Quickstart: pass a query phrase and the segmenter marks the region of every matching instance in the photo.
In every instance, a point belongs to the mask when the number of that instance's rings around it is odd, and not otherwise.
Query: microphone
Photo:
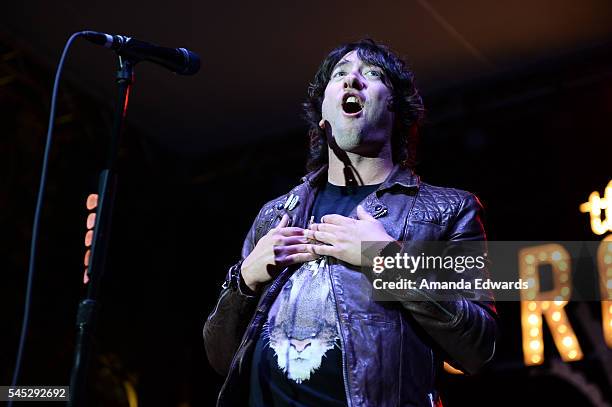
[[[113,35],[92,31],[83,31],[82,33],[85,38],[91,42],[112,49],[119,55],[137,62],[145,60],[158,64],[180,75],[192,75],[198,72],[200,68],[200,57],[196,54],[184,48],[168,48],[145,42],[121,35]]]

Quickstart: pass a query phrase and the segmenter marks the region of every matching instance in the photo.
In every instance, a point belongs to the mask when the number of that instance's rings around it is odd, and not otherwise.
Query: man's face
[[[332,134],[337,144],[342,150],[366,156],[376,156],[385,145],[389,144],[393,127],[394,113],[390,110],[392,95],[392,91],[383,81],[384,71],[380,68],[363,62],[358,56],[356,51],[350,51],[335,65],[330,79],[325,90],[322,106],[322,119],[330,124]]]

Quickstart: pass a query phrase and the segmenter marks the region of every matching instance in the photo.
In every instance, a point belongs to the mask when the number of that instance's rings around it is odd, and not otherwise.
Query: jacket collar
[[[420,183],[420,177],[411,169],[407,168],[403,168],[399,165],[395,164],[391,172],[385,181],[381,185],[377,191],[382,191],[390,189],[397,185],[399,185],[405,188],[409,188],[418,187]]]
[[[320,168],[310,172],[303,177],[302,177],[301,181],[303,182],[307,182],[312,186],[314,186],[318,184],[323,181],[323,176],[327,175],[327,173],[328,165],[326,164]]]
[[[377,190],[381,192],[392,188],[396,185],[399,185],[405,188],[409,188],[418,187],[420,183],[420,177],[408,168],[402,168],[400,165],[396,164],[386,179]],[[308,182],[312,187],[322,182],[324,177],[327,173],[328,165],[325,165],[320,168],[309,173],[302,178],[302,182]]]

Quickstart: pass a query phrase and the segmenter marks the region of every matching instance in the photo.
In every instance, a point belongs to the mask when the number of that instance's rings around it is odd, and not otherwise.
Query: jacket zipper
[[[344,336],[344,333],[341,327],[341,323],[340,312],[338,308],[338,304],[336,298],[336,294],[334,281],[331,274],[331,269],[329,266],[330,260],[330,256],[325,256],[325,265],[328,276],[329,277],[333,294],[333,299],[336,311],[337,318],[338,322],[338,329],[340,332],[340,336],[342,348],[341,351],[342,355],[343,375],[343,380],[346,394],[347,398],[347,404],[349,407],[352,406],[352,402],[350,390],[348,382],[348,370],[347,365],[346,344],[346,340]],[[373,216],[376,219],[387,214],[388,210],[384,208]]]
[[[352,404],[350,389],[348,383],[348,372],[346,358],[347,360],[346,349],[346,340],[341,325],[340,313],[338,307],[336,296],[334,281],[331,275],[331,270],[329,266],[329,261],[330,257],[326,256],[326,265],[327,273],[329,277],[331,284],[333,295],[333,299],[336,310],[337,317],[338,321],[338,329],[340,332],[340,336],[342,348],[341,351],[342,355],[343,375],[343,380],[346,394],[347,398],[347,405],[350,407]]]

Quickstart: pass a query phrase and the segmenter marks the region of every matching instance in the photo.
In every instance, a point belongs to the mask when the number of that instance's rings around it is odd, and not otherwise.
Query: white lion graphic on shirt
[[[274,350],[279,368],[291,379],[298,383],[310,379],[311,375],[320,367],[323,357],[327,351],[338,345],[337,319],[333,301],[329,274],[321,271],[323,264],[314,261],[305,264],[293,274],[281,291],[270,311],[268,319],[263,330],[264,334],[269,340],[269,346]]]

